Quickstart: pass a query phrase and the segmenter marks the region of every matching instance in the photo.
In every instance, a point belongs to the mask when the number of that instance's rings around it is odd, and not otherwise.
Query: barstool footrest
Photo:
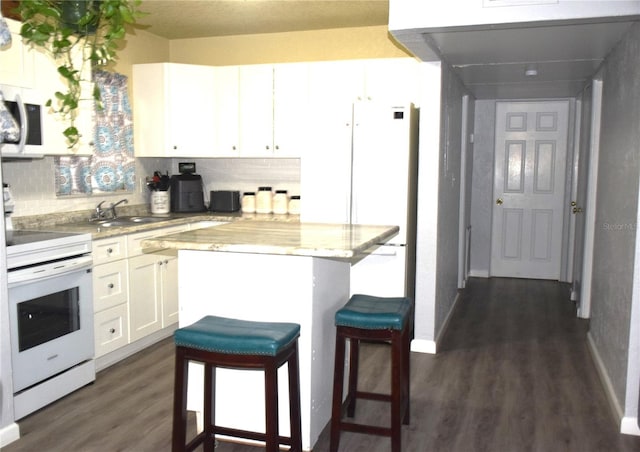
[[[341,431],[347,431],[356,433],[360,433],[373,434],[373,435],[390,437],[392,436],[392,429],[387,427],[376,426],[340,421],[340,427]]]
[[[193,438],[189,443],[185,445],[185,452],[189,452],[194,450],[200,446],[205,441],[206,435],[206,431],[203,431]]]
[[[378,401],[389,402],[392,400],[390,394],[386,394],[370,392],[363,392],[359,391],[354,395],[358,399],[362,399]]]
[[[213,428],[216,435],[221,435],[252,440],[257,441],[261,441],[266,442],[266,434],[264,433],[237,429],[226,427],[214,426]],[[292,439],[289,437],[278,436],[278,440],[280,444],[292,446]]]

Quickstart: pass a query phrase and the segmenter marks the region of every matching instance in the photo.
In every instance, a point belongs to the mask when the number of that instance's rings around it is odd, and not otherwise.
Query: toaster
[[[240,191],[219,190],[219,191],[210,191],[210,201],[209,210],[213,212],[234,212],[239,211],[241,206],[240,201]]]

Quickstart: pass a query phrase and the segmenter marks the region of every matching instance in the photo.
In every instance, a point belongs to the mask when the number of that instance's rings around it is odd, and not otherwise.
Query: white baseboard
[[[620,426],[620,432],[624,434],[640,436],[640,428],[638,424],[638,418],[636,417],[625,416],[622,420]]]
[[[178,322],[141,339],[97,358],[95,358],[96,367],[96,371],[101,371],[134,354],[166,338],[171,336],[178,327]]]
[[[460,290],[456,295],[454,302],[435,340],[417,339],[412,340],[411,345],[411,351],[414,352],[433,354],[437,353],[438,346],[447,329],[452,316],[461,295]]]
[[[593,340],[590,331],[587,335],[588,348],[590,352],[597,371],[604,388],[607,399],[614,419],[621,425],[623,418],[623,410],[621,405],[615,394],[615,392],[609,376],[602,360]]]
[[[468,276],[470,277],[489,278],[489,271],[487,270],[478,270],[470,269]]]
[[[19,425],[14,422],[0,429],[0,449],[19,439],[20,437]]]
[[[431,340],[421,339],[414,339],[411,343],[411,351],[414,352],[430,354],[436,354],[436,342]]]

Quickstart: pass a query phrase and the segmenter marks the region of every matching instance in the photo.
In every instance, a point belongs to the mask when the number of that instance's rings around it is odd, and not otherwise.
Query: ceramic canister
[[[170,212],[170,200],[169,191],[151,191],[151,214],[164,214]]]

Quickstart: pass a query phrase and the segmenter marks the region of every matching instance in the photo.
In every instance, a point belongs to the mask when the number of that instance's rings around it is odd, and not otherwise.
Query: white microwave
[[[0,145],[0,152],[3,157],[26,157],[33,158],[42,157],[45,153],[45,132],[44,120],[45,108],[43,98],[36,90],[28,89],[5,85],[0,85],[0,90],[3,95],[5,105],[20,127],[20,134],[18,138],[15,142],[5,142]]]

